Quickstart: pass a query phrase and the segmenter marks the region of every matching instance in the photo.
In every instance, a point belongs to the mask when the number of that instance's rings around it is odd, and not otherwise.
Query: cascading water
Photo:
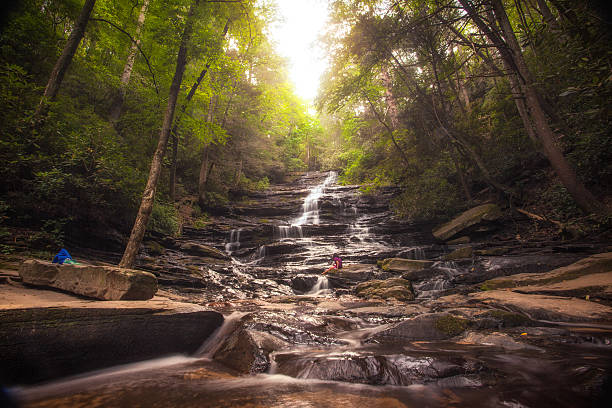
[[[230,254],[235,250],[240,248],[240,234],[242,230],[241,228],[237,229],[232,229],[230,233],[230,238],[229,242],[225,244],[225,249],[226,253]]]

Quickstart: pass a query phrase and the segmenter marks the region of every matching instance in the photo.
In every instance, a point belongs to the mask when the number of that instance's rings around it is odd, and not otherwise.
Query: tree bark
[[[468,0],[459,0],[472,19],[498,48],[508,67],[516,77],[521,90],[525,97],[525,106],[528,112],[523,118],[526,129],[532,126],[535,134],[542,147],[543,152],[562,183],[579,206],[587,212],[606,213],[605,209],[578,179],[576,174],[556,143],[556,136],[550,127],[546,116],[540,102],[540,98],[535,88],[532,76],[523,58],[522,52],[503,6],[500,0],[490,0],[493,9],[503,34],[503,40],[487,27]]]
[[[207,144],[204,148],[199,176],[198,187],[198,198],[199,204],[202,209],[206,206],[206,191],[208,175],[208,167],[210,151],[210,144]],[[213,95],[210,100],[208,110],[207,121],[210,125],[214,118],[214,111],[217,97]]]
[[[178,152],[179,138],[179,124],[180,116],[179,117],[171,130],[173,150],[172,151],[172,159],[170,173],[170,184],[169,188],[170,192],[170,198],[173,203],[176,199],[176,169]],[[180,115],[184,113],[188,104],[195,94],[204,77],[210,68],[212,62],[208,62],[200,73],[200,74],[196,81],[192,86],[183,103],[180,110]],[[231,21],[232,20],[228,18],[223,30],[222,37],[220,38],[224,39],[228,32]]]
[[[152,211],[156,189],[161,171],[163,157],[164,157],[174,116],[177,101],[187,60],[187,46],[192,34],[194,15],[200,0],[194,0],[189,10],[181,40],[174,77],[170,88],[168,100],[158,144],[155,152],[152,161],[147,184],[145,188],[140,206],[126,249],[120,262],[119,266],[126,268],[132,268],[146,229],[147,224]]]
[[[34,114],[34,124],[43,119],[48,109],[48,103],[56,98],[58,92],[66,72],[78,47],[83,36],[96,0],[86,0],[79,16],[64,47],[61,55],[58,59],[51,73],[43,95]]]
[[[546,3],[546,0],[536,0],[537,2],[538,7],[539,11],[542,15],[544,21],[548,24],[552,26],[556,26],[556,21],[550,9]]]
[[[132,42],[120,81],[120,87],[119,92],[111,108],[110,118],[111,122],[115,123],[119,120],[122,110],[127,86],[129,83],[135,60],[138,50],[138,46],[140,43],[140,32],[143,27],[149,2],[149,0],[144,0],[143,4],[140,11],[138,19],[134,38],[136,39],[136,42]]]
[[[205,146],[202,158],[202,162],[200,170],[198,186],[198,201],[201,209],[204,209],[206,206],[206,190],[208,178],[209,164],[209,158],[210,146]]]

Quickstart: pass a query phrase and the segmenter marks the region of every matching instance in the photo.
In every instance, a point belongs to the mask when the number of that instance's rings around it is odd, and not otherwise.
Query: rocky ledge
[[[0,380],[3,384],[34,383],[97,369],[178,353],[189,354],[195,352],[212,332],[223,323],[223,318],[221,314],[201,306],[173,301],[160,297],[145,301],[100,301],[80,299],[70,295],[48,290],[36,290],[15,283],[0,286],[0,351],[3,360],[0,366]]]

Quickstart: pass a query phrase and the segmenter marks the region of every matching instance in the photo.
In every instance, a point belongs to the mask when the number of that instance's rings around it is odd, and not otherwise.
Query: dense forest
[[[609,227],[612,157],[610,100],[612,95],[612,61],[610,17],[599,3],[562,0],[330,0],[330,23],[321,38],[328,50],[330,66],[323,79],[317,101],[318,114],[310,113],[306,102],[297,97],[287,75],[286,61],[276,52],[268,28],[278,18],[273,1],[208,0],[25,0],[3,5],[0,38],[0,178],[0,251],[11,252],[17,247],[40,248],[73,244],[121,247],[131,232],[136,251],[144,233],[179,234],[182,224],[205,226],[209,217],[250,191],[262,190],[295,171],[336,169],[343,183],[363,184],[364,195],[386,185],[400,185],[403,192],[392,201],[398,215],[417,220],[440,220],[488,199],[521,209],[582,233]]]

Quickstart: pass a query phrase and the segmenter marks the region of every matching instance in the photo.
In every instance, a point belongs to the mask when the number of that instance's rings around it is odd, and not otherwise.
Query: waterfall
[[[315,284],[310,291],[305,294],[308,295],[316,295],[327,294],[329,293],[331,289],[329,285],[329,281],[327,277],[323,276],[319,276],[316,283]]]
[[[238,229],[232,229],[230,233],[230,238],[229,242],[225,244],[225,249],[226,253],[231,254],[235,250],[240,248],[240,232],[242,231],[242,227]]]
[[[275,227],[275,235],[281,240],[289,238],[303,238],[302,225],[317,225],[320,223],[319,208],[319,199],[323,196],[326,187],[336,181],[337,174],[331,170],[325,180],[320,184],[312,188],[309,193],[305,198],[302,207],[302,214],[290,222],[290,225],[282,225]]]

